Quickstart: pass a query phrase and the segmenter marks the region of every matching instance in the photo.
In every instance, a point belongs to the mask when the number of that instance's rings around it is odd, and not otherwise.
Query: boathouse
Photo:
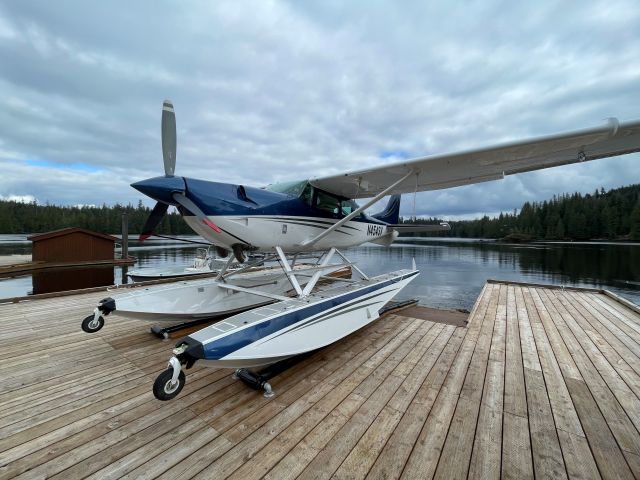
[[[115,243],[118,239],[112,236],[95,232],[77,227],[71,227],[40,234],[35,234],[27,238],[33,242],[32,257],[34,262],[42,261],[47,262],[81,262],[90,261],[113,260]]]

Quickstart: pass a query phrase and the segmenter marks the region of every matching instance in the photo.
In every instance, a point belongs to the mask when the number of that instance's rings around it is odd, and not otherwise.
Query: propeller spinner
[[[143,193],[159,201],[154,207],[143,228],[139,238],[141,242],[153,235],[155,230],[162,221],[170,204],[178,204],[190,213],[196,216],[199,220],[217,233],[222,233],[221,229],[207,217],[197,205],[185,195],[186,186],[184,180],[179,177],[174,177],[176,158],[177,141],[175,113],[172,102],[166,99],[163,104],[161,123],[161,138],[165,177],[160,177],[135,183],[131,185]]]

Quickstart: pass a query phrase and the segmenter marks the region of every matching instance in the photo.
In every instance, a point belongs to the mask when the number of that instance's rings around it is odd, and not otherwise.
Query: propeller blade
[[[203,223],[208,226],[212,229],[217,233],[222,233],[222,231],[217,225],[207,218],[205,214],[198,208],[196,204],[191,201],[191,200],[181,193],[173,193],[173,199],[187,210],[193,214]]]
[[[161,123],[161,132],[162,148],[164,165],[165,175],[170,176],[174,175],[176,160],[176,148],[177,144],[176,125],[175,113],[172,103],[168,100],[164,100]]]
[[[169,205],[164,203],[158,202],[153,209],[143,227],[142,232],[139,237],[139,241],[145,241],[149,236],[153,235],[155,230],[162,220],[168,209]]]

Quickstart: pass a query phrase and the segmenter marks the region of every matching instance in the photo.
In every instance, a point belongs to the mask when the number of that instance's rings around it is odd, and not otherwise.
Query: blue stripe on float
[[[232,332],[225,336],[209,343],[203,344],[204,350],[204,358],[210,360],[218,360],[254,342],[297,323],[308,319],[313,316],[339,306],[349,301],[416,275],[420,272],[416,271],[369,287],[355,292],[348,292],[340,296],[307,306],[295,311],[285,313],[275,317],[255,324],[249,327],[236,332]]]

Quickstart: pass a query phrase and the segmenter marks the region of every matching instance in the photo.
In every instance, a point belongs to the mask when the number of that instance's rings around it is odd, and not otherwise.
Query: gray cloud
[[[516,2],[370,2],[366,4],[334,2],[89,2],[65,0],[45,3],[40,1],[5,2],[0,8],[0,155],[3,168],[0,195],[32,195],[42,202],[74,204],[135,203],[142,198],[128,183],[162,173],[159,131],[160,106],[164,97],[174,100],[178,122],[178,174],[255,185],[340,172],[387,161],[380,153],[393,151],[422,156],[597,125],[612,115],[623,121],[640,118],[637,101],[640,95],[640,11],[633,0],[582,2],[578,5],[548,0],[530,7]],[[416,214],[455,218],[514,209],[527,200],[542,200],[558,193],[611,188],[639,181],[638,155],[520,175],[502,181],[416,195]],[[83,164],[98,170],[92,173],[28,164],[35,159],[64,165]],[[413,197],[403,199],[403,215],[412,214]]]

